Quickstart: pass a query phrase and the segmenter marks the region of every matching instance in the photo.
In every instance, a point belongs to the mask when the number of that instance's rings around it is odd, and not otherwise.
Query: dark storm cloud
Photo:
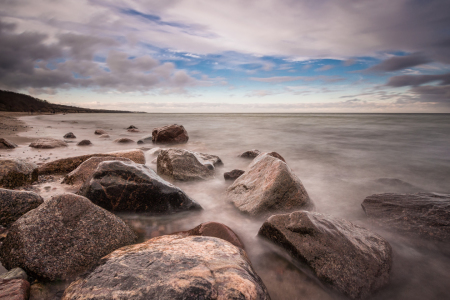
[[[388,86],[394,87],[413,86],[417,86],[428,83],[432,82],[439,81],[441,85],[450,84],[450,72],[445,74],[435,75],[404,75],[391,77],[386,84]]]
[[[420,53],[415,53],[410,55],[404,56],[396,56],[385,60],[380,63],[365,70],[367,72],[388,72],[397,71],[413,67],[431,62],[429,58]]]
[[[82,35],[69,33],[58,35],[59,45],[64,47],[68,47],[70,52],[70,56],[75,59],[82,59],[89,60],[93,59],[94,54],[97,50],[119,45],[119,43],[114,40],[110,38],[101,38],[93,36]]]
[[[450,85],[436,86],[431,86],[421,86],[415,87],[410,90],[413,93],[417,95],[417,101],[422,102],[438,102],[443,104],[450,105]]]

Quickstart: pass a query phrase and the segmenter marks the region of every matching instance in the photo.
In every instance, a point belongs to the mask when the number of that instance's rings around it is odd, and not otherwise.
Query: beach
[[[223,174],[234,169],[246,169],[251,161],[237,156],[244,151],[255,149],[265,152],[275,151],[285,158],[287,164],[300,179],[314,202],[315,211],[345,219],[374,231],[388,240],[393,249],[394,259],[390,283],[369,299],[442,299],[450,296],[447,287],[450,277],[448,270],[450,263],[446,245],[422,245],[415,240],[378,227],[368,220],[360,204],[368,196],[378,193],[408,193],[425,192],[448,193],[448,181],[450,177],[450,160],[448,156],[450,125],[449,115],[405,114],[386,115],[382,114],[148,114],[89,114],[45,115],[1,114],[0,136],[19,144],[17,149],[0,150],[1,157],[20,158],[41,165],[57,159],[82,155],[134,149],[140,149],[146,153],[146,165],[156,171],[155,157],[146,152],[158,146],[151,143],[137,144],[138,140],[152,133],[153,128],[171,124],[182,124],[189,134],[189,143],[169,146],[219,156],[225,165],[215,169],[214,179],[191,182],[171,181],[203,207],[203,211],[159,216],[135,213],[117,213],[137,233],[140,241],[175,232],[191,229],[203,222],[214,221],[228,225],[242,240],[254,268],[263,281],[273,299],[340,299],[340,297],[326,288],[283,250],[256,236],[265,219],[242,214],[225,199],[225,191],[231,183],[224,180]],[[77,192],[77,187],[61,183],[62,175],[46,176],[36,183],[20,188],[36,192],[46,200],[57,194]],[[35,149],[28,146],[31,141],[44,137],[68,140],[68,146],[54,149]],[[93,133],[98,129],[105,130],[110,137],[103,139]],[[121,144],[113,142],[119,138],[131,138],[135,143]],[[77,146],[77,142],[86,139],[93,143],[89,146]],[[67,132],[73,132],[76,138],[72,140],[62,138]],[[137,127],[137,133],[126,130],[131,125]]]

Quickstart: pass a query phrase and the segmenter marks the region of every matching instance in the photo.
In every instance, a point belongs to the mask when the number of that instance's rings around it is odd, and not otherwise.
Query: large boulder
[[[159,175],[167,176],[175,180],[183,181],[196,180],[205,180],[214,177],[215,169],[216,164],[221,166],[222,162],[218,156],[204,154],[182,149],[162,149],[157,159],[157,171]]]
[[[258,234],[283,247],[294,257],[305,263],[312,269],[319,279],[332,288],[344,294],[353,299],[364,299],[374,291],[388,283],[392,264],[392,249],[388,242],[378,235],[345,220],[336,219],[318,213],[302,211],[297,211],[290,214],[274,215],[264,222]]]
[[[0,186],[8,188],[13,188],[34,182],[34,181],[38,180],[38,167],[33,163],[27,162],[23,160],[19,159],[8,159],[0,158]]]
[[[44,202],[43,198],[34,192],[0,189],[0,225],[7,227],[21,217],[22,215],[31,210],[34,209]]]
[[[448,242],[450,239],[450,194],[427,193],[407,194],[400,194],[386,193],[384,194],[375,194],[364,199],[362,206],[367,216],[378,225],[388,229],[392,229],[402,234],[412,237],[420,237],[431,240],[442,241]]]
[[[66,147],[68,146],[67,143],[62,140],[55,139],[51,138],[41,138],[33,142],[29,145],[29,147],[43,149],[50,149],[60,147]]]
[[[62,194],[54,197],[46,201],[37,208],[27,213],[13,223],[7,236],[0,249],[0,260],[4,267],[8,269],[19,267],[26,271],[30,276],[46,280],[69,279],[88,269],[102,257],[123,246],[133,243],[136,239],[134,232],[119,218],[94,204],[87,198],[73,194]]]
[[[288,211],[301,208],[305,209],[314,207],[307,193],[300,180],[283,161],[268,154],[264,153],[255,158],[249,166],[245,173],[236,179],[232,185],[227,188],[227,199],[235,205],[241,211],[253,215],[262,215],[277,211]]]
[[[29,300],[30,285],[28,281],[23,279],[14,279],[10,280],[0,279],[0,299],[11,300]]]
[[[74,282],[66,289],[62,299],[66,300],[73,299],[132,299],[136,300],[151,299],[167,300],[178,299],[234,299],[257,300],[271,299],[262,281],[253,269],[245,251],[220,238],[197,236],[184,237],[172,235],[154,238],[144,243],[121,248],[103,258],[99,265],[88,274]]]
[[[151,169],[146,166],[137,164],[131,162],[111,161],[106,161],[100,163],[90,179],[86,180],[78,193],[88,198],[93,202],[102,207],[108,210],[116,212],[124,211],[133,212],[170,213],[189,210],[201,209],[200,205],[188,197],[183,191],[161,178]]]
[[[65,158],[60,159],[46,163],[39,167],[39,174],[61,174],[68,173],[74,170],[81,164],[88,159],[92,157],[103,157],[110,156],[128,158],[136,163],[143,164],[145,163],[145,159],[144,152],[138,149],[133,149],[131,150],[119,151],[104,153],[91,154],[73,157]]]
[[[101,156],[97,157],[95,156],[90,158],[81,164],[74,170],[68,174],[64,177],[62,183],[69,184],[73,185],[82,184],[89,178],[90,178],[97,168],[100,163],[104,161],[120,161],[131,162],[131,160],[127,158],[111,156]]]
[[[157,143],[176,144],[186,143],[189,139],[188,133],[182,125],[172,124],[174,125],[169,125],[153,129],[152,134],[152,139],[153,143]]]
[[[19,147],[14,143],[6,139],[2,138],[0,138],[0,149],[11,149]]]

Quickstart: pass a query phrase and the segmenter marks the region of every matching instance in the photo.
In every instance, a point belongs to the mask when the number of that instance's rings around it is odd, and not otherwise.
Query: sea
[[[18,156],[42,163],[63,157],[136,148],[146,151],[157,146],[150,143],[144,144],[121,145],[113,142],[116,138],[127,137],[136,141],[151,134],[153,128],[171,124],[183,124],[189,135],[189,143],[174,147],[220,156],[225,165],[216,169],[216,176],[212,180],[193,182],[173,182],[204,208],[201,212],[180,213],[167,216],[154,216],[142,214],[119,214],[139,235],[141,241],[176,231],[187,230],[207,221],[221,222],[233,229],[241,238],[254,268],[267,287],[272,299],[346,299],[320,283],[305,265],[293,259],[282,249],[258,237],[257,232],[265,219],[246,216],[226,201],[225,192],[230,183],[224,180],[223,173],[235,169],[245,170],[251,161],[237,156],[245,151],[255,149],[265,152],[275,151],[284,157],[289,167],[299,177],[313,202],[317,212],[348,220],[376,232],[388,240],[393,249],[393,267],[389,284],[374,294],[370,299],[450,299],[450,254],[449,247],[409,238],[375,226],[366,217],[361,205],[365,197],[378,193],[410,193],[423,192],[450,193],[450,114],[147,114],[70,114],[27,116],[21,118],[31,129],[19,135],[32,139],[42,137],[62,138],[65,133],[72,132],[77,136],[76,140],[89,139],[94,145],[82,148],[73,143],[63,149],[36,150],[23,143],[15,152],[7,152],[11,156]],[[67,187],[52,186],[43,190],[43,196],[48,197],[57,192],[74,191]],[[112,138],[101,139],[93,133],[95,129],[105,129]],[[147,166],[156,170],[156,165],[152,163],[153,157],[147,155]],[[141,132],[131,133],[125,129],[132,124]]]

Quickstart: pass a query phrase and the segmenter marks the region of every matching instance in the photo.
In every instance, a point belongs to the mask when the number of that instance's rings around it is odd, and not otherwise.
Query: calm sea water
[[[449,193],[450,169],[450,114],[70,114],[62,115],[24,117],[25,121],[33,126],[32,130],[21,135],[31,137],[53,137],[60,138],[69,131],[74,132],[78,139],[90,139],[94,145],[86,148],[78,147],[72,144],[65,150],[38,150],[22,145],[14,155],[29,157],[35,160],[77,155],[87,153],[113,151],[133,147],[115,144],[111,141],[119,137],[129,137],[136,140],[152,132],[152,128],[175,123],[184,125],[190,136],[188,144],[177,147],[217,155],[223,160],[224,166],[218,169],[216,178],[208,181],[189,183],[174,183],[205,208],[201,213],[185,213],[162,217],[155,217],[136,214],[119,215],[139,233],[141,240],[176,231],[191,229],[202,222],[211,221],[221,222],[232,228],[243,240],[254,267],[265,283],[273,299],[337,299],[342,298],[320,285],[304,266],[290,259],[284,251],[256,237],[257,232],[264,220],[252,218],[241,214],[225,200],[224,196],[228,183],[223,180],[223,173],[235,169],[245,169],[250,161],[236,157],[247,150],[275,151],[282,155],[292,170],[301,180],[316,206],[317,211],[349,220],[377,232],[390,242],[394,251],[394,263],[390,284],[374,295],[372,299],[450,299],[450,254],[438,246],[420,247],[413,241],[372,226],[367,220],[360,205],[366,196],[376,193],[392,192],[407,193],[422,191]],[[106,129],[111,136],[111,140],[102,140],[93,134],[94,129]],[[132,124],[139,128],[140,133],[129,133],[124,129]],[[378,180],[382,178],[399,179],[404,184],[396,184]],[[150,156],[147,162],[148,167],[157,168],[151,162]],[[145,147],[155,147],[146,143]]]

